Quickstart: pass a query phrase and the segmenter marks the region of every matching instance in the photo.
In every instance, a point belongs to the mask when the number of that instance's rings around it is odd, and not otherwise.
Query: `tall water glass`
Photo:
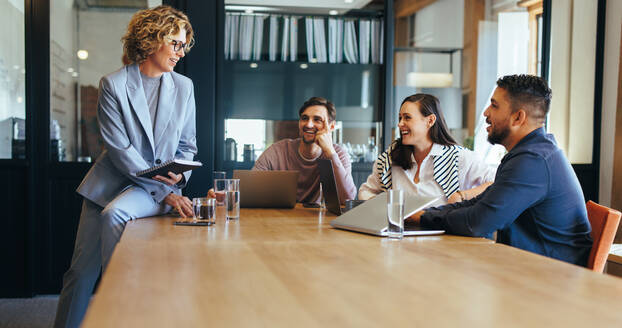
[[[387,207],[388,229],[388,237],[392,239],[403,239],[404,221],[404,194],[403,190],[396,190],[392,189],[387,191]]]
[[[226,216],[227,220],[235,220],[239,219],[240,207],[239,179],[226,179],[227,183],[226,196],[226,200],[227,214]]]
[[[214,182],[214,191],[216,198],[216,206],[225,206],[225,202],[226,192],[228,184],[227,179],[215,179]]]
[[[222,171],[214,171],[213,174],[213,180],[220,179],[226,179],[226,172]]]

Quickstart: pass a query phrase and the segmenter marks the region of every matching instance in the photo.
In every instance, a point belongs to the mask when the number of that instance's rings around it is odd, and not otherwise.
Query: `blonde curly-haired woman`
[[[192,215],[191,201],[181,195],[181,191],[190,177],[190,172],[177,175],[169,172],[168,176],[157,176],[152,179],[136,177],[135,173],[174,158],[193,159],[197,151],[195,136],[195,104],[192,80],[172,71],[175,66],[193,44],[193,31],[186,14],[167,6],[159,6],[154,8],[140,11],[133,16],[122,39],[124,55],[130,63],[117,71],[103,77],[100,82],[98,104],[98,117],[105,150],[84,178],[77,191],[84,198],[74,251],[70,269],[65,273],[55,321],[55,327],[78,327],[86,311],[94,285],[101,270],[105,269],[111,255],[123,232],[126,222],[133,219],[166,213],[173,208],[187,215]]]

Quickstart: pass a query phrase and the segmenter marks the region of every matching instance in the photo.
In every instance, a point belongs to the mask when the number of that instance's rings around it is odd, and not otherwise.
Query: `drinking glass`
[[[222,171],[214,171],[213,174],[213,186],[215,193],[217,189],[216,183],[216,180],[221,180],[226,179],[226,172]],[[217,204],[220,206],[224,206],[224,197],[220,197],[218,201],[217,199]]]
[[[204,205],[202,205],[201,210],[201,216],[203,221],[207,221],[208,225],[216,224],[215,223],[215,218],[216,210],[215,206],[216,206],[214,198],[204,198]]]
[[[193,206],[193,221],[206,221],[210,225],[214,223],[215,211],[215,200],[212,198],[201,197],[203,198],[193,198],[192,202]]]
[[[216,198],[216,206],[225,206],[226,202],[225,203],[226,192],[228,184],[227,179],[215,179],[214,182],[214,191]]]
[[[213,180],[220,179],[226,179],[226,172],[222,171],[214,171],[213,174]]]
[[[403,190],[396,190],[392,189],[387,191],[387,204],[388,232],[388,237],[392,239],[403,239],[404,221],[404,194]]]
[[[226,194],[225,201],[227,209],[227,214],[226,216],[227,220],[235,220],[239,219],[240,207],[239,179],[226,179]]]
[[[198,220],[202,218],[201,213],[201,207],[203,203],[205,198],[194,198],[192,199],[193,211],[193,220]]]

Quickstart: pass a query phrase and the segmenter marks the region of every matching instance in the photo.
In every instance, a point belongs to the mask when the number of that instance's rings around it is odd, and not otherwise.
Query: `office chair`
[[[597,272],[603,272],[608,256],[612,244],[620,221],[621,216],[620,212],[598,204],[592,201],[588,201],[586,205],[588,218],[592,228],[591,236],[593,240],[593,244],[587,264],[587,268]]]

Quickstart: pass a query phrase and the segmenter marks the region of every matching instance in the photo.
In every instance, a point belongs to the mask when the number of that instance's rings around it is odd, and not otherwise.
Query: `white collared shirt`
[[[438,144],[433,144],[432,148],[421,164],[421,168],[419,174],[419,183],[414,183],[414,179],[418,166],[412,155],[413,168],[406,170],[395,164],[391,165],[392,188],[404,190],[406,194],[434,197],[442,196],[440,200],[432,205],[437,206],[447,204],[447,199],[441,187],[434,179],[434,157],[443,154],[442,146]],[[478,186],[486,182],[494,182],[497,166],[488,165],[473,152],[467,149],[461,149],[458,155],[458,168],[459,190],[467,190]],[[362,200],[366,200],[383,191],[381,182],[376,172],[378,171],[378,160],[374,164],[372,173],[359,189],[358,198]]]

